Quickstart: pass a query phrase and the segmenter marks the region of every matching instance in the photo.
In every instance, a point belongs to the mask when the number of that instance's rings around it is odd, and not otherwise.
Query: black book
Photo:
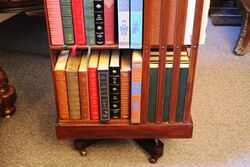
[[[104,36],[104,4],[103,0],[94,0],[94,9],[95,25],[95,33],[96,43],[97,45],[101,45],[104,44],[105,39]]]
[[[119,51],[117,50],[113,50],[111,56],[109,70],[109,77],[110,95],[110,109],[111,117],[115,119],[121,118],[120,117],[120,60]]]

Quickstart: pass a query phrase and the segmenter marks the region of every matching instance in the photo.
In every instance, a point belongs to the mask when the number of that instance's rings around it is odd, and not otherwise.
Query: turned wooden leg
[[[84,139],[76,139],[78,140],[74,140],[74,144],[75,148],[79,151],[80,155],[84,156],[88,155],[87,154],[86,148],[92,145],[99,140]]]
[[[243,15],[244,19],[243,17],[243,21],[242,23],[240,35],[235,47],[235,54],[241,56],[239,55],[244,55],[250,39],[250,17],[249,13],[246,13],[246,11]]]
[[[150,155],[149,160],[150,163],[156,163],[158,159],[159,158],[163,155],[164,149],[164,144],[158,139],[134,139],[135,142],[145,151]]]

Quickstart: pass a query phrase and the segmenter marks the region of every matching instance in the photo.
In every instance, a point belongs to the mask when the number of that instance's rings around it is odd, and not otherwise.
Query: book
[[[86,43],[85,31],[84,18],[84,5],[82,0],[71,0],[72,4],[72,8],[73,22],[74,27],[75,43],[77,45],[85,45]]]
[[[129,48],[130,42],[130,1],[126,0],[118,0],[117,7],[118,5],[118,38],[119,48]]]
[[[71,0],[60,0],[61,9],[61,13],[62,17],[61,16],[63,28],[64,40],[64,44],[69,45],[73,45],[75,42],[74,32],[73,23],[72,15],[71,4]]]
[[[130,117],[130,113],[131,95],[131,51],[129,50],[124,50],[121,52],[121,56],[120,73],[120,118],[125,119],[123,118],[128,118]]]
[[[87,45],[89,45],[90,46],[95,44],[95,28],[94,19],[95,21],[94,16],[94,4],[93,0],[84,0],[84,17],[85,23],[86,37]]]
[[[86,120],[90,120],[89,97],[88,79],[88,62],[89,58],[87,50],[83,50],[82,55],[82,56],[78,72],[79,84],[80,103],[81,111],[81,118]]]
[[[47,0],[45,1],[45,5],[47,12],[47,17],[49,26],[49,30],[51,45],[63,45],[64,43],[63,30],[61,16],[60,0]]]
[[[110,115],[109,96],[109,66],[110,54],[110,50],[101,50],[100,55],[98,67],[98,81],[99,95],[100,113],[100,121],[103,122],[108,122],[110,119]]]
[[[114,26],[114,18],[115,20],[114,13],[114,0],[104,0],[104,28],[105,40],[105,44],[114,44],[115,40],[114,38],[115,33]]]
[[[58,57],[55,67],[53,71],[55,83],[56,97],[58,114],[58,118],[61,120],[69,119],[69,112],[68,97],[67,86],[66,75],[66,71],[65,73],[68,58],[69,54],[69,50],[63,50],[65,51],[61,51]]]
[[[132,53],[132,66],[131,85],[131,123],[134,124],[138,124],[140,123],[141,103],[141,93],[142,75],[142,55],[140,50],[133,50]]]
[[[105,40],[105,36],[104,31],[105,33],[104,26],[104,4],[103,0],[94,0],[94,10],[95,26],[95,31],[96,43],[97,45],[101,45],[104,44]]]
[[[143,19],[143,0],[131,0],[130,3],[131,3],[130,14],[130,48],[133,49],[141,49],[142,47],[142,43]]]
[[[121,118],[120,117],[120,59],[119,50],[112,50],[110,61],[109,70],[109,77],[110,95],[110,109],[111,117],[115,119]]]
[[[66,69],[67,88],[68,93],[70,117],[70,119],[81,119],[80,101],[79,88],[78,71],[81,59],[81,51],[77,51],[77,55],[75,56],[69,56]]]
[[[98,50],[92,50],[90,57],[88,68],[88,76],[89,92],[89,96],[90,112],[90,116],[91,120],[99,120],[99,97],[98,84],[97,67],[98,69],[99,55],[100,51]]]
[[[189,61],[189,57],[186,52],[182,52],[181,56],[180,69],[178,95],[176,118],[177,121],[182,121],[183,119],[184,108],[185,102],[185,96],[187,81],[188,75]],[[157,93],[157,89],[158,67],[158,59],[152,58],[154,59],[150,59],[150,69],[149,90],[149,94],[148,109],[149,107],[148,116],[148,121],[151,122],[155,122],[156,114],[156,100],[155,98]],[[167,123],[168,120],[170,101],[171,84],[172,76],[173,56],[173,52],[168,52],[168,54],[166,58],[166,72],[165,87],[164,100],[164,104],[163,121]]]

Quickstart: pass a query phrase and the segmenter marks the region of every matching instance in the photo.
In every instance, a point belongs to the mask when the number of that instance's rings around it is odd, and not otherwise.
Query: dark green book
[[[186,53],[187,52],[183,52],[182,58],[180,66],[179,85],[179,86],[176,117],[176,121],[182,121],[183,119],[184,108],[185,102],[186,87],[187,83],[189,64],[188,61],[189,59]],[[148,109],[149,107],[148,116],[148,121],[150,122],[154,122],[156,117],[156,104],[157,88],[158,68],[158,61],[156,57],[157,56],[153,56],[153,59],[151,59],[150,64],[150,70],[149,91],[149,96]],[[172,65],[173,67],[172,57],[168,55],[167,57],[166,68],[165,92],[164,95],[164,104],[163,121],[167,123],[169,115],[170,99],[171,86],[172,74]]]
[[[67,45],[73,45],[75,43],[74,34],[73,22],[71,6],[71,0],[60,0],[61,11],[62,15],[62,20],[64,36],[64,43]]]

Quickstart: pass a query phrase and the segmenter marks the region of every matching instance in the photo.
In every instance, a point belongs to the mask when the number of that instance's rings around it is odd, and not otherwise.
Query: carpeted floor
[[[0,167],[13,167],[20,166],[27,167],[42,166],[47,167],[53,166],[64,167],[111,166],[115,167],[120,166],[188,166],[192,167],[211,166],[243,167],[250,166],[250,106],[249,102],[250,96],[250,50],[244,57],[237,57],[232,54],[232,50],[239,32],[239,27],[213,27],[209,21],[207,33],[207,40],[206,44],[200,47],[193,100],[192,109],[192,114],[195,125],[192,139],[177,139],[163,140],[165,144],[164,156],[160,159],[157,164],[152,165],[148,163],[146,154],[132,141],[128,140],[110,140],[100,142],[88,148],[88,153],[87,157],[81,157],[73,147],[72,141],[67,141],[57,140],[55,136],[55,129],[56,111],[50,67],[50,63],[45,22],[43,18],[28,18],[22,14],[10,20],[0,24],[0,61],[4,66],[9,78],[10,83],[16,87],[18,99],[16,103],[17,112],[9,119],[0,118]]]

